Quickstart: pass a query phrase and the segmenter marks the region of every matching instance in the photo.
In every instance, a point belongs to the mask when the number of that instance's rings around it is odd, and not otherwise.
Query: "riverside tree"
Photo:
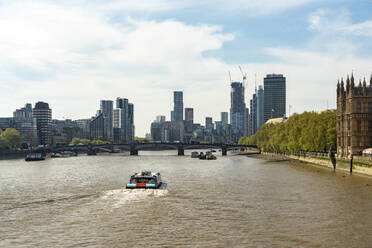
[[[239,144],[252,145],[256,145],[265,151],[305,151],[326,152],[330,149],[336,149],[336,141],[337,137],[336,126],[336,110],[327,110],[319,113],[313,112],[305,112],[301,114],[293,114],[286,122],[274,124],[270,123],[264,124],[255,135],[248,137],[243,137],[239,140]]]

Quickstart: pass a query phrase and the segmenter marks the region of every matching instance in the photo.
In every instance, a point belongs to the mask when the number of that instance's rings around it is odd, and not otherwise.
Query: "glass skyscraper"
[[[286,78],[281,74],[268,74],[264,79],[264,122],[272,118],[286,117]]]

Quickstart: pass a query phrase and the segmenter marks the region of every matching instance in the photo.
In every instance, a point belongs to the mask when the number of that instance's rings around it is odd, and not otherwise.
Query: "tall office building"
[[[181,91],[174,91],[174,104],[173,117],[174,121],[178,122],[183,121],[183,92]]]
[[[264,91],[262,86],[260,85],[258,89],[256,97],[257,99],[257,104],[256,119],[257,123],[256,124],[256,130],[257,132],[264,123]]]
[[[128,110],[129,110],[128,114],[129,124],[127,134],[128,132],[128,142],[133,142],[135,138],[135,134],[134,117],[134,105],[131,103],[129,103],[128,106]]]
[[[49,104],[44,102],[37,102],[33,110],[33,116],[36,120],[37,134],[38,140],[40,145],[47,145],[51,143],[52,120],[52,111],[49,107]]]
[[[272,118],[286,117],[286,78],[281,74],[268,74],[264,79],[264,122]]]
[[[193,112],[193,108],[185,108],[185,121],[191,121],[189,122],[193,123],[194,117]]]
[[[228,112],[221,112],[221,119],[222,125],[227,125],[228,123]]]
[[[116,132],[120,132],[119,133],[119,137],[116,138],[118,139],[123,143],[129,143],[133,141],[134,139],[134,108],[133,104],[129,103],[128,99],[124,98],[119,98],[119,96],[116,100],[116,108],[120,110],[120,126],[119,131],[117,129]]]
[[[104,130],[103,137],[101,137],[105,140],[113,140],[113,101],[109,100],[101,100],[100,103],[100,112],[103,116],[104,122]]]
[[[238,142],[240,138],[244,135],[245,128],[246,126],[244,122],[247,119],[245,118],[246,108],[244,94],[245,89],[242,83],[238,82],[232,82],[231,85],[231,100],[230,117],[230,121],[232,128],[233,140],[234,142]]]
[[[157,117],[156,115],[156,122],[165,122],[166,120],[166,116],[162,115],[158,115]]]
[[[252,96],[252,99],[250,101],[250,107],[251,111],[250,114],[250,118],[249,123],[250,121],[250,126],[249,135],[254,135],[256,133],[257,129],[257,95],[255,92]]]

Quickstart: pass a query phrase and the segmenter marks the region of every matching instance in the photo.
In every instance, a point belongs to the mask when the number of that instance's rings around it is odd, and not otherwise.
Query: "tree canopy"
[[[1,131],[1,128],[0,131],[0,149],[7,149],[19,147],[22,143],[23,142],[22,138],[20,134],[16,129],[12,128],[8,128],[4,131]]]
[[[336,141],[337,137],[336,126],[336,110],[329,110],[318,113],[314,112],[305,112],[301,114],[294,114],[285,123],[271,124],[273,123],[264,124],[255,135],[248,137],[243,137],[239,140],[239,144],[256,145],[265,151],[307,151],[326,152],[330,149],[336,149]]]

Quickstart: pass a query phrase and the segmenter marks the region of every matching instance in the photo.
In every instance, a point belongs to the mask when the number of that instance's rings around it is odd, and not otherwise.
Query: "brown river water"
[[[300,164],[271,162],[243,156],[220,156],[214,161],[208,161],[176,156],[176,151],[141,152],[139,156],[109,155],[53,159],[37,162],[26,162],[22,160],[0,160],[0,247],[372,247],[372,179],[335,173],[326,169]],[[127,190],[123,187],[128,182],[130,175],[141,170],[150,170],[161,173],[164,181],[168,183],[167,190]]]

